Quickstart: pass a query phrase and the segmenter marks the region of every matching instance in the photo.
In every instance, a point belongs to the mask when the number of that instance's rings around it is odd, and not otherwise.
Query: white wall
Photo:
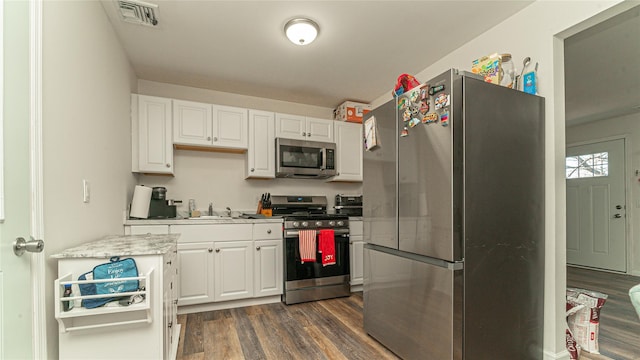
[[[206,210],[211,201],[215,210],[220,211],[228,207],[234,210],[255,211],[261,193],[269,192],[273,195],[295,194],[304,195],[327,195],[329,210],[333,206],[335,194],[341,193],[353,195],[361,193],[362,183],[327,183],[323,180],[277,179],[267,180],[245,180],[246,154],[236,154],[179,150],[174,150],[174,177],[140,175],[137,183],[149,186],[166,186],[168,198],[183,200],[183,204],[177,211],[186,213],[188,199],[195,199],[198,209]],[[333,109],[216,91],[149,81],[138,80],[138,93],[141,94],[262,110],[331,119]]]
[[[100,3],[96,1],[45,1],[43,11],[43,83],[44,227],[45,253],[47,257],[66,248],[110,234],[122,233],[123,214],[136,179],[130,172],[130,93],[135,92],[137,83],[130,65]],[[57,272],[57,262],[47,259],[46,294],[48,357],[54,359],[58,357],[58,327],[53,315],[53,282]],[[90,181],[91,203],[82,203],[82,179]]]
[[[616,136],[627,136],[628,141],[626,145],[631,147],[627,153],[632,157],[626,162],[632,166],[627,169],[627,174],[626,178],[629,185],[630,193],[631,203],[627,204],[627,220],[631,230],[631,237],[628,241],[630,246],[628,248],[631,254],[628,270],[631,273],[640,276],[640,205],[640,176],[635,175],[635,171],[640,169],[640,113],[636,113],[630,115],[622,116],[569,127],[566,130],[566,143],[569,145],[582,142],[595,141]]]
[[[518,70],[522,70],[522,59],[527,56],[539,64],[539,89],[541,96],[546,98],[545,140],[546,144],[545,163],[545,258],[545,323],[544,346],[545,359],[567,358],[564,341],[565,323],[564,319],[566,279],[566,241],[564,159],[565,137],[563,87],[563,52],[562,39],[574,34],[583,28],[583,22],[594,24],[592,17],[610,17],[630,7],[629,2],[603,13],[622,1],[549,1],[539,0],[495,27],[489,30],[415,75],[419,80],[424,82],[452,67],[469,71],[473,60],[481,56],[497,52],[508,52],[512,54]],[[391,99],[388,92],[371,103],[376,107]]]

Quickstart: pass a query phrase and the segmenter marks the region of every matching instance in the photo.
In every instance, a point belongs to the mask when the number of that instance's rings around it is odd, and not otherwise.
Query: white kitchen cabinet
[[[253,238],[254,240],[254,297],[259,297],[277,295],[283,294],[283,285],[284,281],[283,274],[283,236],[280,223],[269,223],[267,224],[254,224]]]
[[[213,250],[214,246],[213,242],[195,242],[193,243],[179,243],[177,248],[178,252],[177,261],[179,269],[178,305],[188,305],[193,304],[206,303],[214,301],[213,290],[214,277],[213,254]]]
[[[334,130],[336,146],[336,170],[337,174],[328,181],[338,181],[361,182],[363,179],[363,145],[362,124],[343,122],[334,122]]]
[[[275,178],[275,120],[274,113],[254,110],[249,110],[249,139],[247,153],[247,165],[245,178]]]
[[[173,161],[171,100],[164,98],[132,94],[132,171],[143,173],[172,174],[174,170]]]
[[[212,105],[210,104],[189,101],[177,100],[173,100],[173,144],[192,145],[211,146],[213,137],[212,134]]]
[[[246,150],[248,142],[248,120],[247,109],[241,108],[178,100],[173,100],[174,107],[173,112],[173,142],[178,149],[191,146],[207,148],[216,148]]]
[[[364,247],[363,230],[363,221],[350,220],[349,224],[350,234],[350,270],[351,274],[350,279],[350,283],[352,287],[352,292],[354,286],[362,285],[364,272],[363,265],[363,261],[364,255],[363,251]]]
[[[170,233],[175,234],[182,234],[178,240],[178,271],[179,277],[178,306],[210,303],[216,301],[216,289],[222,287],[220,293],[225,295],[218,298],[226,299],[233,296],[227,294],[235,287],[227,286],[223,283],[218,284],[218,275],[222,275],[218,270],[218,262],[222,262],[222,269],[226,270],[230,265],[223,262],[234,256],[233,251],[224,247],[224,243],[247,242],[246,251],[248,255],[253,256],[250,251],[253,229],[251,224],[179,224],[170,226]],[[247,262],[242,265],[242,272],[247,273],[251,276],[253,268],[245,269]],[[228,281],[233,275],[223,276],[223,281]],[[221,256],[216,255],[225,251]],[[253,293],[252,286],[249,294]],[[214,249],[220,250],[217,254]]]
[[[213,105],[212,120],[212,146],[233,149],[247,149],[248,141],[248,113],[247,109],[227,106]]]
[[[316,118],[294,115],[276,113],[276,137],[303,140],[327,142],[333,142],[334,138],[333,125],[334,121]]]
[[[174,289],[177,284],[175,268],[175,238],[159,241],[142,237],[109,237],[51,256],[58,259],[58,277],[54,284],[54,314],[59,326],[59,358],[64,359],[110,359],[114,357],[114,349],[126,349],[126,354],[122,353],[120,357],[143,359],[175,359],[179,340],[180,327],[177,323],[177,312]],[[81,301],[88,295],[80,293],[78,286],[78,277],[98,265],[109,262],[109,257],[121,253],[131,254],[120,258],[130,257],[135,260],[141,288],[131,294],[144,295],[142,301],[126,306],[120,305],[116,300],[96,308],[90,309],[81,306]],[[74,307],[68,311],[63,311],[63,293],[65,284],[71,284]]]
[[[223,301],[248,298],[253,296],[253,260],[252,241],[218,241],[214,243],[215,252],[214,257],[214,301]]]

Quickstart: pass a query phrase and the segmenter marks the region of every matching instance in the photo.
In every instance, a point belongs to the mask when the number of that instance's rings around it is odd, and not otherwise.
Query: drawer
[[[169,234],[169,225],[134,225],[132,226],[125,226],[125,234],[130,235],[135,235],[156,234]]]
[[[363,235],[363,221],[350,221],[349,224],[349,230],[350,236],[354,236]]]
[[[171,225],[170,230],[170,234],[182,234],[178,240],[179,243],[214,241],[252,240],[252,224],[217,224],[213,225],[207,224],[200,225],[196,224],[186,224],[184,225]]]
[[[282,239],[283,234],[282,229],[283,223],[262,223],[260,224],[253,224],[253,239]]]

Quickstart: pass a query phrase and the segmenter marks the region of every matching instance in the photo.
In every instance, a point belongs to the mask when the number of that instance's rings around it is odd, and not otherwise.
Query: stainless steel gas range
[[[327,198],[323,196],[271,196],[273,215],[284,216],[284,263],[285,285],[283,300],[286,304],[290,304],[325,299],[350,295],[349,234],[349,221],[347,215],[327,214]],[[333,244],[333,248],[325,246],[326,243]]]

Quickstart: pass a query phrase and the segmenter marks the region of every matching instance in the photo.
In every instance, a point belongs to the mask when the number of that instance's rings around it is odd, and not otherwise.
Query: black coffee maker
[[[175,200],[166,200],[166,193],[167,191],[165,187],[153,187],[149,210],[149,218],[176,218],[176,207],[175,203],[180,202]]]

